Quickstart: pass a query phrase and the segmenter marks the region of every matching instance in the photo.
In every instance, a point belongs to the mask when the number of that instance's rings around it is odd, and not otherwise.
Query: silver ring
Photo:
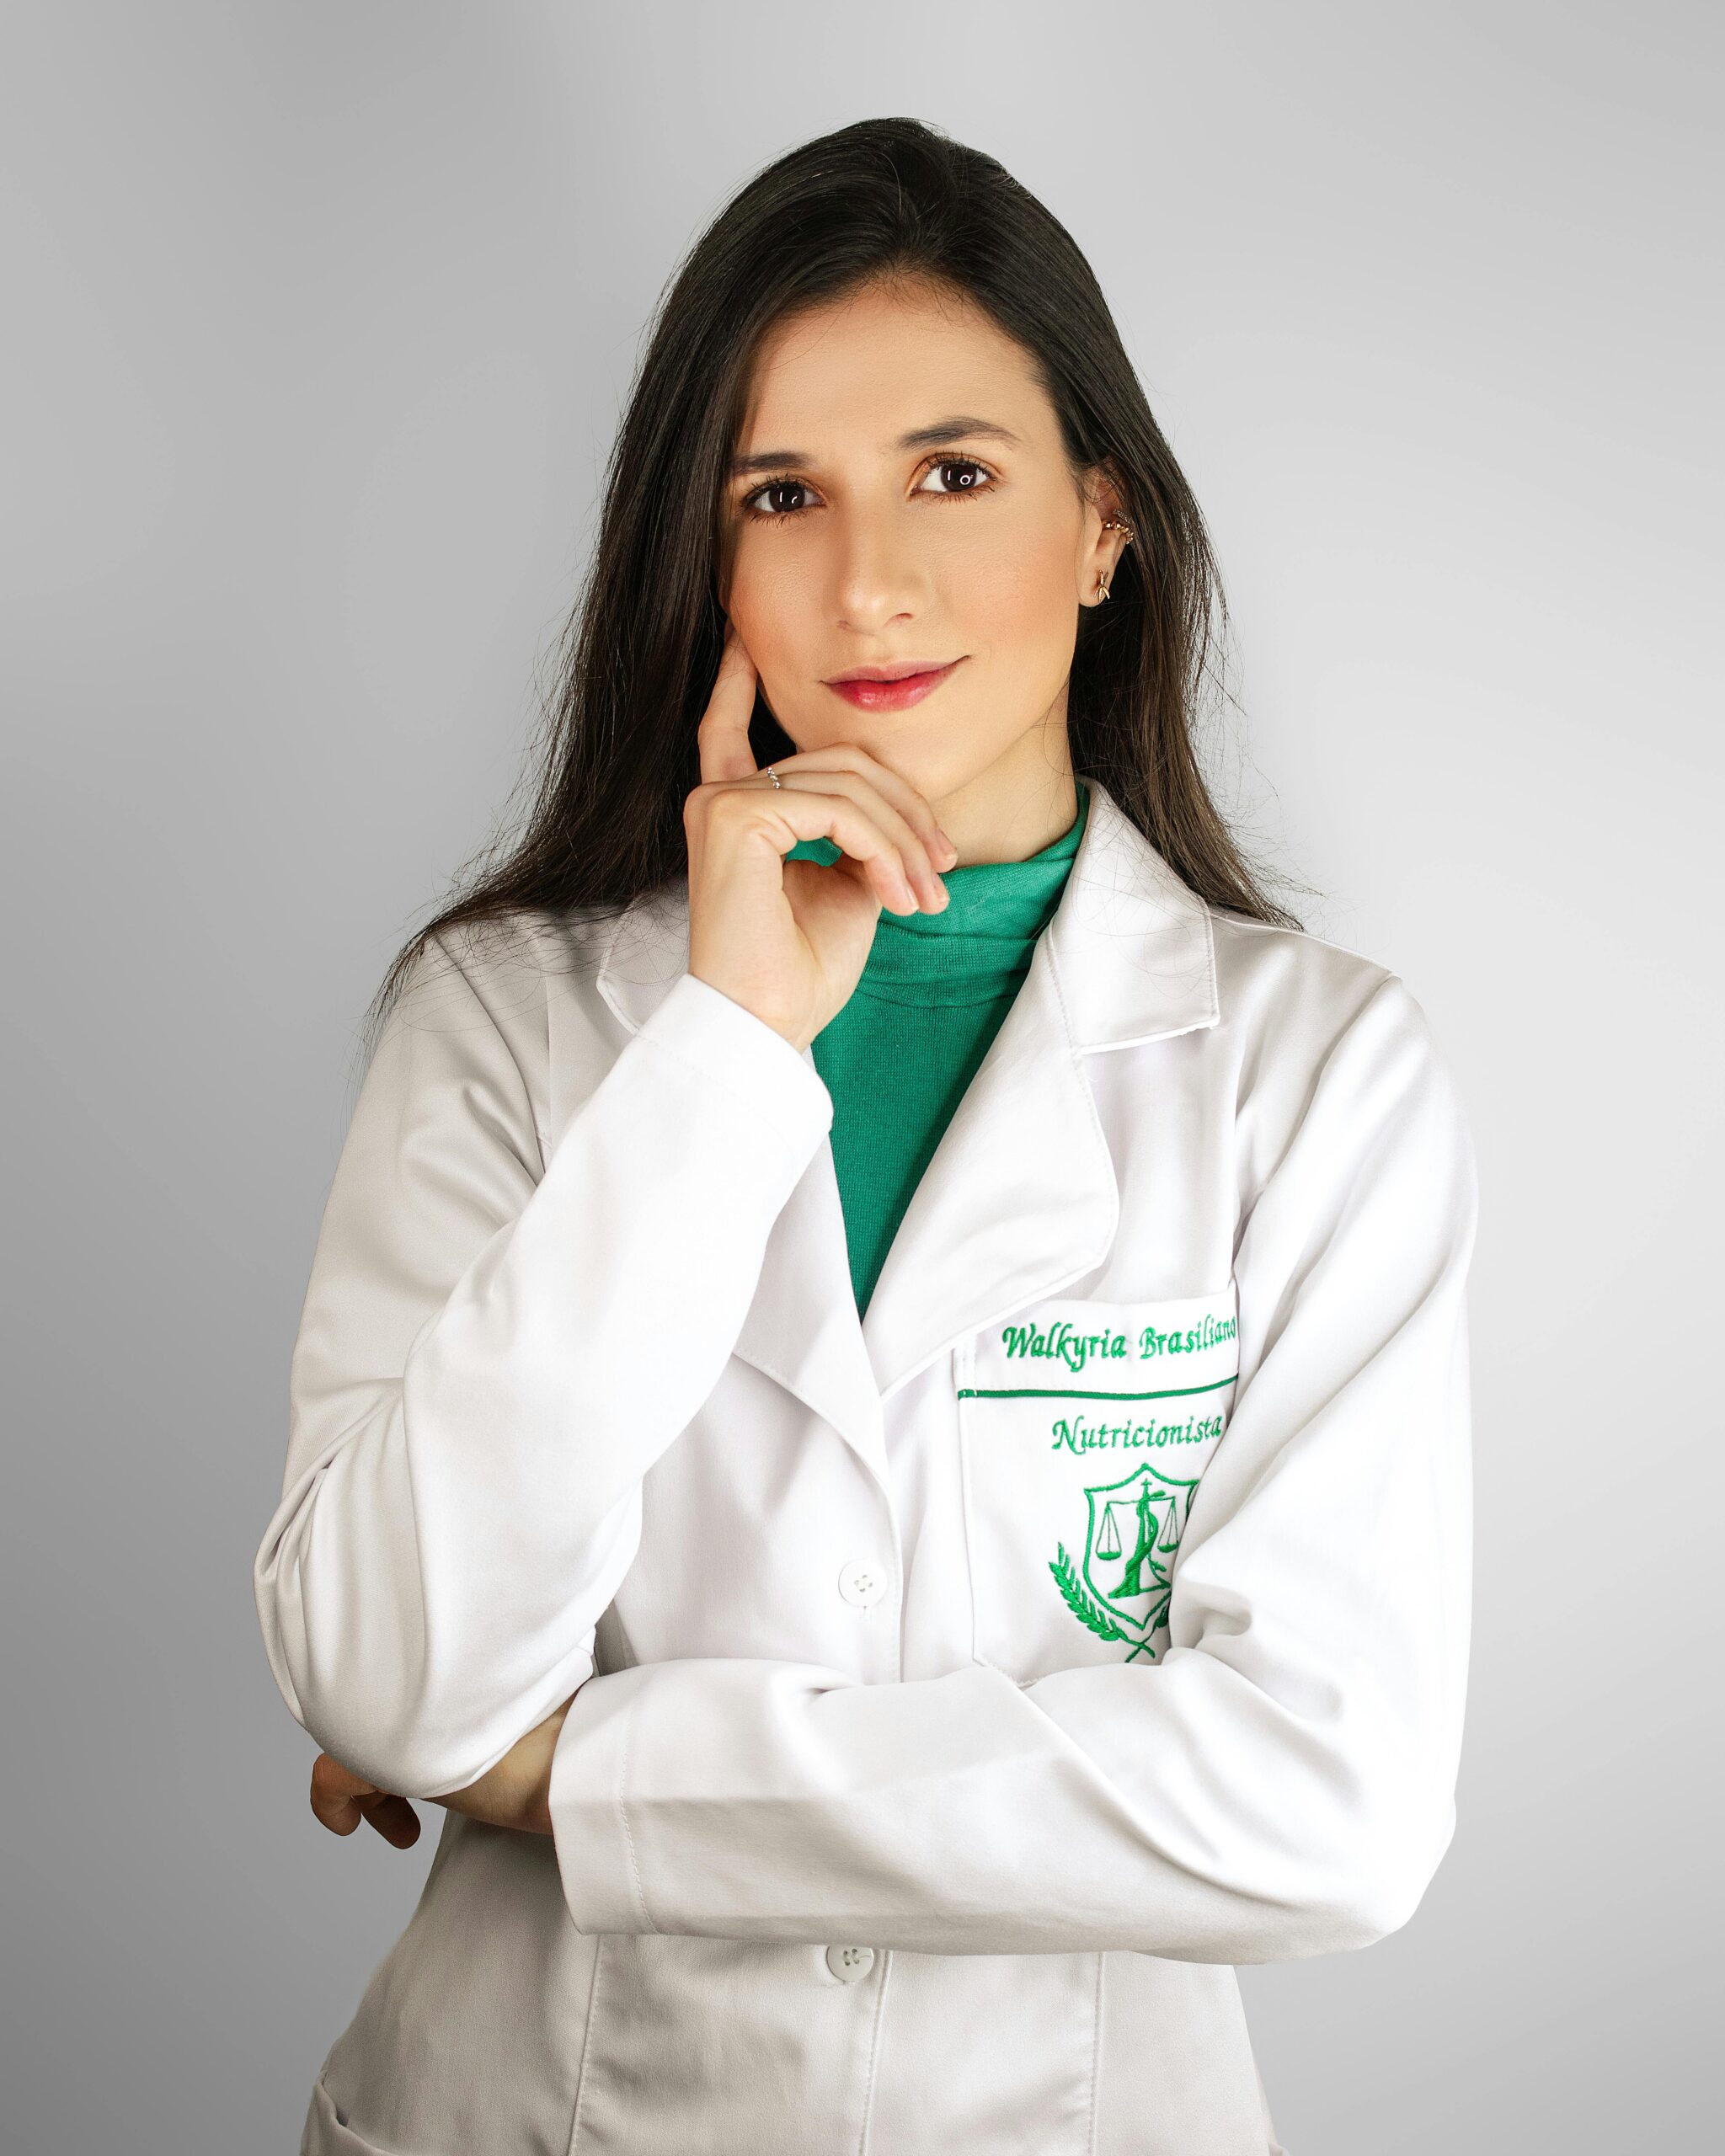
[[[770,766],[766,767],[767,775],[772,778],[774,787],[782,791],[782,783],[773,766]]]

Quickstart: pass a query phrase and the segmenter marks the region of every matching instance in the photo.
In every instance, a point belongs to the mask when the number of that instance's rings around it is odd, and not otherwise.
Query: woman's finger
[[[358,1801],[360,1796],[377,1793],[372,1785],[356,1775],[330,1754],[322,1752],[314,1762],[311,1774],[310,1802],[316,1817],[329,1831],[344,1835],[353,1833],[362,1816]]]
[[[419,1816],[407,1800],[393,1794],[381,1793],[374,1798],[359,1800],[366,1821],[394,1847],[405,1849],[414,1845],[422,1832]]]
[[[420,1834],[419,1817],[405,1798],[382,1790],[325,1752],[315,1760],[311,1777],[310,1801],[316,1817],[330,1831],[342,1836],[351,1834],[364,1818],[396,1847],[410,1848]]]
[[[759,769],[748,737],[756,698],[759,676],[735,626],[728,622],[719,667],[709,702],[697,730],[701,780],[741,778],[758,775]]]
[[[843,740],[823,749],[803,752],[790,764],[776,765],[782,776],[787,770],[842,768],[854,771],[868,780],[915,829],[927,851],[934,871],[939,873],[956,865],[957,849],[940,825],[927,797],[902,776],[856,743]]]
[[[932,810],[916,790],[849,744],[835,744],[826,751],[813,752],[822,760],[814,764],[798,759],[776,766],[783,787],[841,792],[857,803],[892,839],[922,910],[940,912],[948,901],[940,868],[951,866]]]
[[[758,832],[770,833],[772,846],[782,857],[798,843],[828,838],[852,860],[862,863],[879,904],[896,913],[915,913],[922,903],[910,879],[899,847],[878,816],[862,806],[847,793],[821,788],[810,782],[763,791],[756,782],[706,782],[691,800],[697,803],[707,844],[732,851]]]

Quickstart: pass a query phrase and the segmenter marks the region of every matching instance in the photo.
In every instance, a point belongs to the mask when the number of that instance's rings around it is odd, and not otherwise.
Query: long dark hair
[[[1195,500],[1151,410],[1094,275],[1065,227],[995,159],[913,118],[863,120],[791,150],[748,181],[697,241],[669,284],[606,468],[598,545],[558,649],[556,677],[525,780],[528,810],[519,830],[493,841],[463,873],[467,884],[398,952],[368,1012],[371,1036],[434,931],[581,908],[601,918],[687,871],[682,805],[700,779],[696,730],[716,679],[724,627],[716,576],[724,475],[740,427],[753,355],[766,331],[787,315],[843,299],[866,284],[944,285],[980,307],[1027,352],[1055,409],[1075,483],[1106,460],[1135,536],[1117,565],[1108,605],[1081,610],[1067,705],[1074,771],[1098,778],[1180,877],[1208,902],[1267,923],[1301,925],[1263,893],[1210,794],[1194,749],[1204,691],[1220,680],[1228,616],[1210,542]],[[793,754],[794,745],[758,696],[750,738],[759,763]]]

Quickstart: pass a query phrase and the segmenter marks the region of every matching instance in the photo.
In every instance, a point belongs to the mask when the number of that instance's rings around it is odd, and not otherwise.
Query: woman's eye
[[[985,480],[990,477],[985,467],[971,459],[959,457],[943,457],[930,468],[930,477],[951,472],[962,472],[980,475]],[[983,491],[984,488],[973,479],[969,483],[951,488],[943,487],[939,491],[943,493],[968,494]]]
[[[749,514],[769,520],[782,520],[785,517],[796,515],[798,510],[780,506],[772,510],[762,510],[754,506],[764,497],[807,492],[803,482],[786,478],[769,480],[744,500],[743,506]]]

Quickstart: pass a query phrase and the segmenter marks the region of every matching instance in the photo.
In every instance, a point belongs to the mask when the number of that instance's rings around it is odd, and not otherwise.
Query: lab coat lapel
[[[1133,1046],[1214,1023],[1218,1015],[1211,923],[1207,906],[1178,879],[1102,785],[1087,779],[1092,798],[1085,829],[1056,911],[1034,947],[1024,982],[935,1150],[890,1246],[863,1321],[864,1344],[882,1396],[960,1337],[1091,1273],[1107,1257],[1119,1225],[1119,1196],[1113,1156],[1081,1059],[1092,1053]]]
[[[1120,1205],[1112,1155],[1080,1058],[1213,1024],[1218,1015],[1210,915],[1097,781],[1087,779],[1092,795],[1085,830],[1055,913],[1035,947],[1025,981],[938,1144],[890,1246],[864,1318],[858,1321],[830,1141],[824,1141],[773,1225],[756,1294],[734,1352],[791,1391],[839,1432],[887,1490],[883,1400],[959,1338],[1025,1303],[1055,1292],[1102,1263],[1114,1238]],[[634,1031],[687,968],[687,889],[682,880],[631,905],[615,930],[600,973],[601,994]]]
[[[1105,1255],[1115,1235],[1119,1201],[1111,1157],[1074,1050],[1044,934],[1016,998],[940,1139],[889,1247],[862,1326],[876,1385],[884,1396],[948,1343],[1093,1268]]]

